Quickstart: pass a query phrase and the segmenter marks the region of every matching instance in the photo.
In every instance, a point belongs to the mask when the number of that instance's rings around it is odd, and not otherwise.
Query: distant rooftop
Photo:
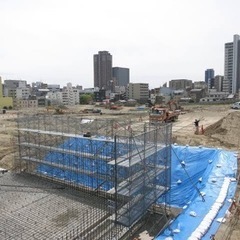
[[[47,89],[38,89],[38,91],[43,92],[49,92],[51,90]]]

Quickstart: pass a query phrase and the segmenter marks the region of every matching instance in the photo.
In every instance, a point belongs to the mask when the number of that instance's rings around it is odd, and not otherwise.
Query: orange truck
[[[150,123],[156,123],[161,122],[159,123],[173,122],[177,120],[179,115],[179,112],[171,111],[167,108],[161,107],[152,107],[151,111],[149,115],[149,119]]]

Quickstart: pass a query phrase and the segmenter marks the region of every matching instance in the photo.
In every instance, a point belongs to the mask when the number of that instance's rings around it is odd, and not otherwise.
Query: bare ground
[[[208,147],[219,147],[230,150],[235,150],[239,151],[240,143],[240,111],[232,110],[230,109],[229,105],[209,105],[199,106],[196,105],[192,106],[184,107],[185,114],[180,115],[178,121],[173,124],[173,129],[172,138],[173,142],[182,145],[190,145],[195,146],[200,145]],[[13,167],[13,159],[14,155],[17,150],[14,144],[16,133],[16,112],[11,111],[0,116],[0,167],[10,169]],[[240,233],[240,216],[232,214],[227,220],[226,223],[223,223],[215,237],[215,240],[235,240],[239,239]],[[111,115],[114,117],[118,117],[118,115],[125,115],[130,118],[139,118],[142,114],[142,120],[147,121],[148,117],[139,112],[139,115],[132,111],[134,109],[128,108],[124,108],[119,111],[112,111],[107,109],[101,110],[105,113],[101,116],[95,115],[95,117],[110,117]],[[200,134],[195,134],[194,119],[200,119]],[[70,108],[68,111],[72,113],[78,113],[87,106],[79,106],[76,108]],[[239,189],[236,194],[237,198],[239,195]],[[42,111],[47,111],[43,109]]]

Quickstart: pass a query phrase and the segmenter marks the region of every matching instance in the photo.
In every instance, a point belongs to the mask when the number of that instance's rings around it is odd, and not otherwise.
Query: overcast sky
[[[151,88],[158,87],[171,79],[186,78],[195,81],[204,81],[204,73],[207,68],[214,68],[216,74],[224,75],[224,43],[233,41],[233,34],[240,34],[240,0],[234,0],[0,0],[0,75],[4,79],[20,79],[25,80],[29,83],[37,81],[42,81],[50,84],[57,83],[63,86],[68,82],[85,87],[93,87],[93,54],[103,50],[109,51],[113,57],[113,66],[130,68],[130,82],[148,82]]]

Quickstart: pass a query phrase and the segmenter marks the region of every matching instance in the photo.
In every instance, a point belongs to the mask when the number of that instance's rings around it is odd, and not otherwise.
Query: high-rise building
[[[235,94],[239,92],[240,84],[240,36],[238,35],[234,35],[234,37],[233,42],[225,43],[225,53],[224,72],[223,91],[226,92],[230,93]]]
[[[222,92],[223,90],[223,81],[224,77],[220,75],[216,75],[214,79],[214,88],[215,88],[217,92]]]
[[[112,70],[112,76],[116,86],[123,86],[127,87],[127,86],[129,83],[129,68],[115,67],[113,67]]]
[[[208,85],[209,79],[213,79],[214,77],[214,69],[206,69],[205,72],[205,83],[207,83]]]
[[[206,69],[205,72],[205,82],[207,85],[209,90],[210,89],[213,87],[214,73],[214,69]]]
[[[107,51],[99,51],[98,54],[94,54],[94,87],[98,87],[101,89],[111,90],[113,82],[112,75],[112,55]]]

